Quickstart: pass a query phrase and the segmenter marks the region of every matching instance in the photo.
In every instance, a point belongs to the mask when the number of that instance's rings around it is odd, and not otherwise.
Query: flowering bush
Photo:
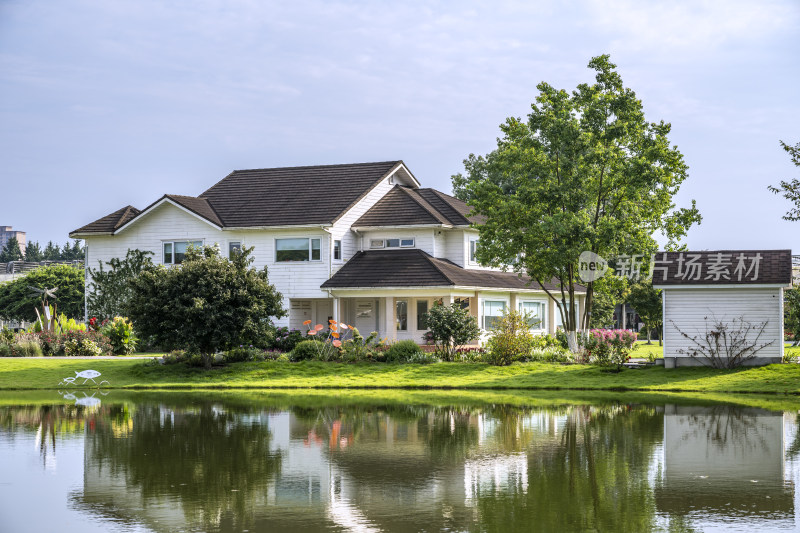
[[[306,339],[305,335],[299,330],[294,329],[290,330],[287,326],[276,329],[274,338],[271,343],[270,348],[276,350],[286,353],[291,352],[298,343]]]
[[[64,343],[64,352],[66,356],[98,356],[103,355],[102,349],[93,341],[87,338],[80,339],[78,338],[71,338]]]
[[[91,331],[75,331],[70,331],[59,337],[59,341],[63,347],[61,350],[66,356],[89,355],[112,355],[112,346],[108,338],[99,332]],[[77,348],[77,346],[83,346],[85,341],[89,341],[100,351],[97,352],[89,345],[83,348]],[[71,350],[66,349],[69,342],[73,348]],[[75,353],[79,351],[84,350],[91,353]]]
[[[591,362],[601,364],[609,364],[616,365],[619,369],[630,358],[629,354],[633,348],[635,342],[637,338],[637,333],[629,330],[613,330],[593,329],[583,340],[583,348],[587,358]]]
[[[128,318],[117,316],[110,320],[105,320],[99,330],[104,335],[108,338],[112,346],[112,350],[114,354],[121,355],[132,354],[135,350],[136,346],[138,342],[138,338],[134,336],[133,327]]]

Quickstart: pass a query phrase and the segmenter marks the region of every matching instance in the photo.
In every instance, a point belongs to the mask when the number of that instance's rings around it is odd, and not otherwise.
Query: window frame
[[[410,300],[406,298],[397,298],[395,301],[395,315],[396,331],[408,331],[409,306]],[[401,322],[399,311],[400,304],[405,304],[405,311],[404,320]]]
[[[429,324],[425,324],[425,327],[421,327],[421,316],[419,306],[421,304],[425,304],[425,311],[423,315],[427,314],[430,310],[432,306],[430,301],[427,299],[416,299],[416,304],[415,308],[416,316],[416,323],[415,327],[417,332],[424,332],[429,330],[428,325]]]
[[[232,241],[228,241],[228,256],[229,260],[233,259],[233,255],[232,253],[234,248],[233,247],[234,245],[238,245],[238,253],[242,253],[241,252],[243,248],[244,244],[242,240],[230,240]]]
[[[175,263],[177,251],[176,253],[176,243],[186,243],[187,251],[189,246],[203,247],[205,243],[205,239],[181,239],[179,240],[161,240],[162,264],[173,266],[177,264],[181,264],[183,261]],[[167,263],[165,248],[166,245],[171,245],[171,261]]]
[[[469,237],[468,254],[468,264],[478,264],[476,255],[477,251],[477,245],[479,238],[475,237]]]
[[[370,238],[369,241],[369,248],[372,249],[381,249],[385,248],[385,239],[374,239]],[[379,245],[375,243],[380,243]]]
[[[332,257],[334,261],[342,261],[342,239],[332,239]]]
[[[482,327],[485,331],[489,331],[493,328],[487,326],[487,317],[495,318],[499,318],[506,310],[510,303],[506,300],[496,299],[484,299],[482,302],[481,316],[482,320]],[[502,304],[501,315],[487,315],[486,310],[489,303],[495,304],[500,303]]]
[[[277,238],[274,239],[274,250],[275,248],[274,259],[274,263],[293,263],[297,264],[304,263],[318,263],[322,262],[322,237],[285,237]],[[306,240],[307,242],[308,259],[280,260],[278,258],[279,251],[288,251],[286,250],[278,250],[278,245],[279,241],[286,241],[289,240]],[[316,259],[313,258],[314,253],[313,241],[318,241],[319,253]],[[293,251],[301,251],[299,249]]]
[[[535,331],[547,331],[547,321],[548,309],[546,301],[537,299],[529,300],[525,299],[518,302],[518,310],[522,315],[527,311],[523,308],[525,304],[538,304],[541,312],[541,315],[539,325],[531,326],[528,328]]]

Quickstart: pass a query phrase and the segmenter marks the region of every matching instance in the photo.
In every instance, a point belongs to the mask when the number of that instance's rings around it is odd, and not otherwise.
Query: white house
[[[421,341],[427,328],[422,317],[436,301],[462,303],[486,330],[508,308],[524,310],[536,317],[534,330],[554,332],[562,319],[543,288],[559,292],[555,285],[544,287],[524,276],[483,267],[474,260],[478,233],[474,226],[481,222],[462,201],[433,189],[423,188],[401,160],[376,163],[282,168],[235,171],[197,197],[165,195],[141,211],[129,205],[70,233],[70,237],[85,239],[87,265],[93,267],[114,257],[124,257],[128,249],[151,250],[157,263],[179,264],[188,245],[216,243],[228,253],[243,246],[253,247],[254,267],[268,267],[270,280],[282,294],[289,316],[276,321],[276,325],[304,330],[303,321],[326,324],[329,318],[355,325],[361,332],[378,331],[381,337]],[[576,304],[582,309],[584,295],[582,291]]]

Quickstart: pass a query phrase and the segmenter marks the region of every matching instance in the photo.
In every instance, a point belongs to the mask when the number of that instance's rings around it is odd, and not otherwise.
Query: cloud
[[[694,53],[715,51],[733,41],[739,42],[743,41],[754,42],[768,35],[796,27],[800,12],[800,7],[796,3],[765,0],[754,2],[750,0],[659,1],[655,2],[636,0],[588,0],[589,18],[582,23],[589,27],[612,34],[612,46],[616,49],[628,51],[647,51],[661,55]]]

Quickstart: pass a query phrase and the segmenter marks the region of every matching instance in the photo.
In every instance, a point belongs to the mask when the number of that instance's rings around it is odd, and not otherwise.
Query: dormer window
[[[377,248],[413,248],[415,244],[415,238],[390,238],[386,239],[370,239],[370,248],[376,249]]]
[[[477,263],[476,253],[478,238],[473,238],[475,239],[470,239],[469,244],[469,262],[475,264]]]

